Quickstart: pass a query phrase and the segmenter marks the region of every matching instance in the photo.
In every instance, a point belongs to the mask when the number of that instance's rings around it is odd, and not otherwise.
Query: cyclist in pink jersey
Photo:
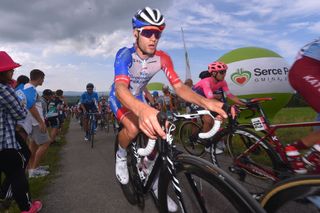
[[[126,149],[129,144],[136,136],[141,129],[149,138],[156,139],[157,135],[161,137],[165,138],[165,133],[161,128],[157,120],[157,115],[159,111],[143,102],[142,93],[147,84],[150,80],[158,71],[163,70],[167,78],[178,96],[185,100],[216,112],[226,119],[227,115],[222,109],[223,103],[216,100],[209,100],[195,93],[188,87],[183,84],[174,70],[173,64],[169,55],[162,51],[156,49],[160,38],[165,26],[164,18],[158,9],[153,9],[146,7],[135,14],[132,20],[133,28],[133,34],[136,41],[132,48],[123,48],[118,51],[115,62],[115,79],[110,94],[109,102],[112,110],[121,123],[123,127],[118,135],[119,147],[116,156],[116,176],[121,184],[127,184],[129,180],[126,156]]]
[[[228,98],[237,104],[241,105],[245,105],[245,103],[241,101],[238,97],[235,96],[230,92],[226,81],[224,80],[226,72],[228,68],[227,65],[222,62],[221,62],[215,61],[217,62],[213,62],[208,65],[208,71],[211,75],[211,76],[204,78],[194,85],[192,89],[197,93],[209,99],[216,99],[220,100],[221,99],[223,94],[215,94],[215,91],[222,89]],[[203,132],[207,132],[212,127],[213,123],[213,119],[208,115],[204,115],[202,118],[203,122]]]

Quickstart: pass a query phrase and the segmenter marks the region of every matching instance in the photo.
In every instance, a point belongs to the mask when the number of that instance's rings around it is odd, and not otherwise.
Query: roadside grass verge
[[[296,108],[284,108],[277,113],[271,121],[272,124],[289,123],[293,123],[310,122],[315,121],[316,113],[312,108],[308,107],[300,107]],[[303,137],[307,135],[311,132],[313,131],[312,127],[297,127],[293,128],[289,128],[277,129],[276,133],[281,142],[285,144],[290,143]]]
[[[59,169],[60,155],[59,153],[61,149],[67,142],[65,139],[65,136],[68,131],[70,120],[71,119],[66,119],[62,128],[62,130],[58,138],[55,143],[51,144],[49,148],[47,153],[41,163],[41,165],[50,165],[49,169],[50,173],[48,176],[37,178],[32,178],[28,180],[29,182],[29,187],[32,199],[33,200],[41,199],[41,198],[44,194],[47,187],[56,177],[56,173]],[[18,213],[20,212],[16,204],[14,202],[14,205],[7,211],[10,213]]]

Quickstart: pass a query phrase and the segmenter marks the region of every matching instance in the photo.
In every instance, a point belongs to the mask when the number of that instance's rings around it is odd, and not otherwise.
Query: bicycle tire
[[[177,179],[179,180],[181,195],[183,202],[179,205],[180,212],[240,212],[244,212],[248,213],[253,212],[265,212],[261,207],[241,185],[221,169],[205,160],[198,157],[182,154],[176,157],[174,164],[176,168]],[[172,196],[171,188],[173,188],[170,177],[169,175],[161,175],[159,181],[159,209],[161,213],[168,212],[167,201],[167,195]],[[189,183],[191,186],[191,192],[188,192]],[[183,211],[182,206],[187,209],[187,211]],[[187,180],[182,179],[185,176]],[[178,200],[173,197],[176,202]],[[189,201],[190,194],[191,196]]]
[[[302,175],[286,179],[286,180],[279,182],[263,196],[260,202],[267,212],[272,212],[270,213],[276,212],[282,208],[280,207],[285,207],[289,205],[291,201],[295,201],[303,197],[314,196],[320,196],[320,175]],[[319,209],[310,207],[306,210],[306,205],[304,204],[301,210],[309,212],[313,210],[318,213]],[[290,209],[295,208],[295,210],[299,211],[299,206],[295,205],[293,208],[291,205]]]
[[[232,133],[228,132],[225,133],[226,141],[226,148],[222,154],[216,154],[215,150],[216,150],[217,143],[214,143],[210,150],[211,154],[211,160],[233,177],[239,180],[244,187],[251,193],[257,195],[255,196],[260,196],[269,188],[275,183],[271,176],[266,177],[255,170],[255,166],[273,171],[275,176],[280,169],[278,162],[280,161],[278,156],[270,145],[265,141],[261,141],[258,147],[241,160],[241,162],[253,167],[251,169],[245,168],[238,165],[234,163],[234,160],[254,143],[262,138],[257,134],[245,128],[241,127],[237,127]]]
[[[196,142],[197,138],[198,138],[198,134],[201,130],[201,125],[195,122],[191,121],[184,121],[181,125],[179,131],[179,138],[185,150],[190,154],[196,156],[201,156],[204,154],[205,150],[205,146]]]
[[[91,148],[93,148],[94,144],[94,133],[95,129],[94,124],[94,120],[90,120],[90,129],[89,133],[90,131],[90,136]]]
[[[132,181],[132,177],[129,172],[129,180],[128,184],[123,184],[119,183],[122,191],[125,197],[130,204],[135,205],[139,202],[138,201],[136,194],[135,188]],[[116,161],[116,155],[118,148],[119,144],[118,141],[118,137],[116,136],[115,144],[114,149],[114,158]],[[132,156],[131,157],[131,152],[128,152],[127,154],[128,168],[129,170],[129,167],[131,160],[130,160]]]

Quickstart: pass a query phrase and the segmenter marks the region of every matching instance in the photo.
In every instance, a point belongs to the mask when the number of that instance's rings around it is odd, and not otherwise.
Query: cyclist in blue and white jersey
[[[89,132],[88,123],[88,118],[87,113],[94,113],[98,112],[98,100],[99,100],[97,92],[93,91],[94,86],[92,83],[88,83],[86,86],[87,91],[82,94],[80,98],[80,104],[83,114],[84,114],[83,119],[83,127],[86,133],[85,136],[85,141],[88,141]]]
[[[125,47],[119,50],[114,63],[115,73],[114,83],[110,92],[110,100],[111,109],[123,126],[122,130],[118,133],[119,148],[116,155],[116,176],[121,184],[127,184],[129,180],[126,157],[126,149],[129,144],[141,130],[150,138],[155,139],[158,135],[165,139],[165,134],[157,120],[157,115],[159,111],[143,102],[143,90],[151,79],[158,71],[163,70],[167,78],[178,96],[185,100],[219,113],[224,117],[228,117],[222,109],[223,103],[216,100],[209,100],[195,93],[188,87],[182,83],[174,69],[170,56],[166,53],[157,49],[157,45],[165,26],[164,18],[158,9],[145,8],[137,12],[132,19],[133,33],[136,41],[133,46],[129,48]]]

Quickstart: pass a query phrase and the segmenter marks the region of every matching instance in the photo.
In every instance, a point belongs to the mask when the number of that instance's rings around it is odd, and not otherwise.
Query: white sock
[[[117,155],[121,158],[126,157],[127,156],[127,152],[126,149],[122,148],[119,143],[118,148]]]

